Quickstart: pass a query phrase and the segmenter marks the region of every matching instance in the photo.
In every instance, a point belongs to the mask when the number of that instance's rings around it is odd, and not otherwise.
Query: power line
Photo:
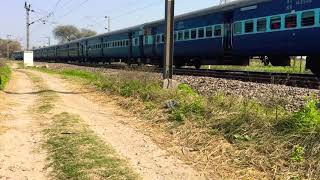
[[[59,3],[63,0],[57,0],[57,1],[54,7],[52,12],[55,12],[57,7],[59,6]]]
[[[113,21],[115,19],[117,19],[121,17],[133,14],[137,12],[138,11],[144,10],[145,9],[159,4],[163,2],[163,0],[158,1],[160,0],[153,2],[146,5],[142,7],[139,7],[134,9],[121,14],[117,16],[112,17]],[[96,23],[94,24],[96,25],[103,26],[104,28],[105,24],[104,26],[105,19],[104,19]]]
[[[66,13],[63,15],[57,18],[62,18],[67,16],[77,9],[78,8],[82,6],[90,0],[85,0],[83,1],[76,7],[71,9]]]

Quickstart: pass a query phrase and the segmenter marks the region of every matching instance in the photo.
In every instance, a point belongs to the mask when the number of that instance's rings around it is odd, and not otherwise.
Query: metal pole
[[[111,17],[109,16],[105,16],[105,17],[107,20],[107,28],[106,26],[105,30],[106,28],[109,33],[111,30]]]
[[[111,18],[112,17],[108,16],[108,32],[112,31],[111,30]]]
[[[163,79],[172,79],[173,73],[173,59],[174,37],[173,39],[174,33],[174,0],[166,0],[165,7],[165,20],[166,24],[165,29],[165,33],[164,60]]]
[[[26,50],[29,50],[29,43],[30,27],[30,16],[31,6],[29,3],[28,5],[26,1],[25,3],[26,15],[26,37],[27,45]]]

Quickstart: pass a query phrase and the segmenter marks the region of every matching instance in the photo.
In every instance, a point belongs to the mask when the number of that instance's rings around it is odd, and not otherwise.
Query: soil
[[[41,149],[42,132],[42,126],[40,121],[34,118],[30,110],[33,106],[37,97],[36,90],[32,85],[31,81],[25,73],[14,71],[12,75],[12,79],[8,85],[5,92],[0,92],[1,105],[0,114],[0,128],[5,131],[0,132],[0,179],[15,179],[19,180],[24,179],[46,179],[47,174],[46,163],[46,152]]]
[[[37,91],[25,72],[31,73],[36,76],[41,77],[44,81],[49,90],[55,92],[59,97],[54,103],[54,113],[68,112],[69,113],[79,115],[98,136],[106,143],[112,146],[120,156],[128,160],[129,163],[143,179],[157,180],[180,179],[187,180],[195,179],[197,180],[206,179],[205,177],[177,157],[170,154],[165,150],[161,149],[151,138],[125,123],[134,118],[133,116],[129,116],[121,115],[119,106],[115,106],[113,102],[100,104],[87,97],[90,96],[91,91],[85,91],[77,89],[70,82],[55,76],[31,70],[14,70],[12,79],[4,93],[0,94],[1,101],[0,110],[0,126],[6,129],[2,134],[0,129],[0,179],[48,179],[48,172],[46,158],[46,152],[41,149],[41,145],[43,124],[35,116],[35,112],[30,111],[36,101],[37,95]]]

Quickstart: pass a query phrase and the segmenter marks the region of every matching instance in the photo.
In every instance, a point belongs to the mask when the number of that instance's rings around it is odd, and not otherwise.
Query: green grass
[[[268,72],[290,73],[311,73],[310,70],[305,70],[306,60],[299,61],[301,60],[299,59],[296,60],[292,60],[291,62],[291,66],[284,66],[286,67],[278,66],[280,67],[272,66],[270,65],[266,66],[259,60],[251,60],[249,66],[237,66],[231,65],[233,66],[223,65],[215,65],[207,66],[209,65],[202,66],[203,69],[222,70],[232,70],[249,71]],[[301,69],[300,66],[300,61],[301,63]]]
[[[3,90],[9,81],[11,76],[11,71],[10,67],[5,64],[0,63],[0,90]]]
[[[39,113],[44,114],[48,113],[55,107],[54,104],[54,103],[58,96],[52,91],[48,90],[48,88],[42,78],[33,74],[34,73],[26,72],[25,72],[30,78],[35,86],[37,87],[38,91],[38,95],[39,97],[37,101],[37,106],[32,109],[31,110],[31,111],[35,111]]]
[[[259,102],[235,96],[230,96],[220,93],[211,97],[205,97],[200,95],[190,87],[184,84],[179,85],[178,89],[170,90],[166,90],[162,89],[162,82],[152,74],[140,72],[122,72],[116,75],[105,75],[94,72],[79,70],[59,70],[37,69],[46,72],[60,74],[68,78],[76,79],[84,83],[96,86],[100,90],[110,92],[117,95],[129,98],[128,103],[123,104],[127,110],[137,111],[153,123],[165,116],[167,121],[173,124],[165,129],[170,133],[178,132],[175,136],[177,142],[182,146],[200,149],[214,138],[219,137],[218,140],[222,138],[229,142],[235,150],[233,151],[228,148],[223,152],[212,147],[208,148],[205,152],[217,152],[216,156],[221,157],[221,164],[225,163],[225,155],[232,162],[232,166],[236,166],[236,169],[244,169],[249,167],[267,173],[269,178],[280,179],[291,177],[311,178],[320,179],[320,152],[319,148],[320,126],[319,120],[320,114],[317,108],[317,102],[311,99],[309,103],[299,111],[294,113],[287,112],[281,102],[275,96],[271,102]],[[219,162],[219,157],[212,162],[203,162],[203,164],[213,164]],[[187,124],[193,124],[191,129]],[[141,103],[143,108],[138,107]],[[157,113],[162,114],[157,117]],[[196,140],[191,138],[198,137]],[[168,108],[168,102],[171,102]]]
[[[79,180],[100,179],[107,179],[128,180],[139,179],[138,175],[136,174],[128,167],[127,162],[119,158],[118,157],[112,148],[107,145],[100,139],[83,122],[78,116],[66,113],[62,113],[54,116],[52,119],[52,124],[45,132],[47,136],[47,146],[50,152],[51,152],[50,157],[55,176],[58,179],[75,179]]]

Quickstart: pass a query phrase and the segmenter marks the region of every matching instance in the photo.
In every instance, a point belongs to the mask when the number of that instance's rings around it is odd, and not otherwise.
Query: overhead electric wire
[[[78,8],[82,6],[90,0],[85,0],[83,1],[76,7],[71,9],[66,13],[63,15],[58,17],[58,18],[62,18],[67,16],[77,9]]]
[[[159,0],[161,1],[157,0],[159,1],[153,2],[148,4],[142,7],[139,7],[134,9],[121,14],[117,16],[112,17],[112,20],[117,19],[121,17],[136,13],[138,11],[144,10],[145,9],[159,4],[163,2],[163,0]],[[102,24],[104,21],[104,20],[102,21],[97,22],[99,23],[95,23],[95,25],[103,26],[102,25]]]

